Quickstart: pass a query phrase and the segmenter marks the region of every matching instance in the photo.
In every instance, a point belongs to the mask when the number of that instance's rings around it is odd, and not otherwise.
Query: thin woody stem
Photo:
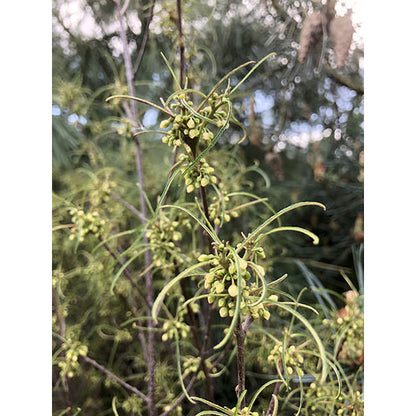
[[[245,353],[244,344],[245,336],[244,332],[242,328],[241,319],[239,318],[235,329],[235,333],[237,345],[237,385],[236,390],[237,398],[239,398],[245,389]],[[240,405],[240,411],[245,405],[245,400],[244,397]]]
[[[238,320],[235,330],[235,333],[237,345],[237,383],[238,383],[236,388],[237,398],[239,398],[245,389],[245,348],[244,344],[247,331],[249,326],[253,320],[252,315],[248,314],[243,324],[240,317]],[[245,398],[243,398],[240,405],[240,409],[245,408]]]
[[[266,416],[271,416],[274,410],[275,402],[273,398],[273,395],[277,396],[279,392],[282,382],[277,382],[275,385],[274,390],[272,394],[272,398],[270,401],[269,406],[266,413]],[[283,371],[283,367],[282,363],[279,363],[280,372],[282,373]]]
[[[149,398],[136,388],[132,386],[118,377],[103,366],[101,365],[91,358],[87,356],[82,357],[86,362],[90,364],[102,372],[108,377],[114,380],[119,384],[128,390],[132,392],[147,402],[149,402]]]
[[[178,406],[179,406],[181,402],[185,399],[186,396],[185,393],[182,393],[178,398],[171,406],[170,408],[169,408],[160,415],[161,416],[166,416]],[[187,390],[188,394],[197,378],[197,374],[195,374],[191,379],[187,387],[186,388],[186,392]]]
[[[133,69],[133,73],[136,74],[142,62],[149,35],[150,24],[153,18],[153,14],[155,2],[155,0],[153,0],[150,9],[149,13],[149,17],[148,17],[145,30],[141,44],[141,46]]]
[[[111,194],[114,199],[123,205],[135,215],[142,221],[144,220],[144,215],[133,206],[123,199],[118,195],[114,192],[112,190]]]
[[[180,84],[182,88],[184,87],[185,75],[185,46],[183,38],[182,25],[182,7],[181,0],[177,0],[177,14],[178,18],[177,22],[178,34],[179,52],[180,56]]]
[[[150,318],[147,322],[148,333],[147,342],[147,358],[148,396],[148,416],[156,416],[156,399],[155,401],[156,387],[155,374],[156,360],[154,322]],[[130,96],[135,96],[134,75],[131,57],[128,48],[127,38],[119,0],[114,0],[116,7],[117,15],[120,27],[120,36],[123,46],[123,55],[125,66],[128,90]],[[136,151],[136,167],[140,189],[139,197],[140,201],[140,209],[142,216],[141,221],[143,225],[147,223],[148,213],[146,201],[144,193],[145,187],[143,164],[142,162],[143,158],[139,139],[136,135],[135,139]],[[151,253],[148,249],[144,254],[145,268],[149,270],[145,275],[146,302],[149,316],[151,313],[151,308],[154,301],[153,282],[153,277],[150,268],[152,261]],[[130,99],[130,110],[133,117],[132,121],[139,124],[137,118],[136,102]],[[143,243],[148,244],[148,238],[145,234]]]

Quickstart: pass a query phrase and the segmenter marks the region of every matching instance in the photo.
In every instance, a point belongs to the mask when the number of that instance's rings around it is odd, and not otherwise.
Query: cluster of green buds
[[[111,85],[110,94],[111,95],[128,95],[129,93],[128,86],[121,80],[117,80]],[[106,100],[105,106],[111,110],[118,110],[121,106],[123,102],[122,98],[114,98],[114,99],[107,101]]]
[[[58,363],[58,365],[60,368],[60,376],[66,376],[72,378],[79,371],[80,367],[78,360],[78,356],[86,356],[88,351],[88,346],[82,345],[79,341],[73,342],[69,340],[63,344],[63,349],[66,350],[65,356],[63,360]]]
[[[128,342],[132,341],[133,338],[129,331],[125,329],[123,330],[121,330],[117,329],[115,334],[114,337],[114,341],[118,343],[123,342]]]
[[[183,378],[184,377],[185,378],[187,374],[195,374],[198,370],[201,361],[201,357],[198,357],[188,356],[186,357],[185,357]],[[217,370],[212,364],[209,360],[205,360],[205,365],[207,369],[210,373],[214,374],[218,371]],[[200,370],[197,375],[197,379],[199,380],[203,380],[205,379],[205,375],[203,371],[204,370]]]
[[[206,106],[198,111],[199,117],[192,112],[187,107],[194,108],[194,103],[188,99],[186,93],[181,92],[174,98],[175,102],[171,104],[170,108],[177,114],[160,122],[160,127],[165,129],[170,127],[165,136],[162,137],[162,142],[166,143],[170,146],[180,146],[184,143],[188,144],[194,140],[202,140],[203,143],[208,146],[214,137],[214,133],[206,126],[209,124],[218,127],[225,126],[227,113],[220,107],[229,101],[224,95],[220,95],[213,93],[209,99]]]
[[[164,322],[163,327],[162,326],[164,332],[162,336],[162,341],[166,341],[175,337],[175,332],[177,331],[179,335],[183,338],[187,338],[190,331],[190,327],[184,321],[184,317],[186,313],[186,308],[182,307],[177,309],[176,317]],[[199,307],[197,303],[192,303],[189,305],[193,313],[197,314],[199,311]],[[181,304],[184,300],[181,296],[180,300]]]
[[[66,282],[65,273],[60,269],[54,269],[52,273],[52,287],[55,288],[59,285],[63,283],[65,284]]]
[[[310,415],[312,416],[320,414],[324,415],[331,414],[350,416],[359,416],[364,414],[364,405],[362,393],[357,390],[348,395],[342,392],[337,398],[337,386],[329,383],[321,384],[314,382],[308,387],[305,396],[306,405],[305,410],[307,416]]]
[[[102,234],[105,223],[105,219],[100,219],[99,213],[96,211],[85,213],[83,209],[71,208],[69,212],[72,216],[71,220],[74,225],[70,228],[71,233],[68,239],[73,240],[79,237],[80,242],[84,241],[86,234],[92,234],[98,237]]]
[[[87,106],[87,95],[89,91],[85,86],[84,88],[81,76],[77,76],[74,80],[70,81],[66,81],[60,80],[57,89],[57,97],[59,106],[62,108],[68,109],[69,113],[74,113],[79,115],[84,114]]]
[[[179,266],[183,261],[180,256],[175,255],[178,249],[175,244],[183,239],[183,231],[191,228],[191,223],[189,219],[180,215],[174,220],[173,220],[162,213],[160,213],[155,220],[151,222],[146,234],[152,247],[153,253],[153,260],[156,267],[162,268],[163,272],[167,275],[174,273],[174,260]]]
[[[295,367],[300,376],[304,375],[302,368],[301,368],[304,362],[304,357],[297,349],[293,344],[283,352],[283,342],[278,341],[270,352],[267,359],[269,363],[274,363],[279,372],[279,367],[282,362],[283,365],[283,358],[284,362],[283,368],[286,368],[287,374],[291,376],[294,372]]]
[[[143,399],[142,399],[135,394],[132,394],[126,399],[122,402],[122,407],[127,413],[134,414],[142,414],[143,409],[145,404]]]
[[[232,414],[238,416],[260,416],[258,412],[252,411],[251,410],[249,407],[244,407],[243,409],[239,410],[235,409],[237,408],[235,407],[231,409]]]
[[[121,122],[117,129],[117,134],[121,136],[124,136],[128,138],[131,138],[133,133],[132,132],[132,126],[133,128],[131,121],[127,118],[123,117],[121,120]]]
[[[349,365],[360,365],[363,363],[364,355],[364,316],[362,310],[362,299],[357,292],[351,290],[344,293],[347,306],[336,312],[331,320],[325,320],[322,322],[332,328],[337,332],[332,336],[335,340],[341,333],[343,338],[337,357],[340,362]]]
[[[360,391],[356,390],[352,395],[352,397],[348,396],[345,400],[342,407],[337,411],[337,415],[359,416],[364,414],[364,400],[363,395]]]
[[[190,331],[190,327],[185,322],[178,320],[169,320],[163,323],[163,330],[164,332],[162,336],[162,341],[167,341],[170,339],[174,339],[175,335],[176,330],[181,337],[181,338],[186,339]]]
[[[110,199],[112,190],[116,187],[116,183],[110,179],[108,175],[104,179],[97,177],[92,181],[91,186],[91,190],[89,193],[89,201],[93,207],[97,207],[104,203],[108,202]]]
[[[217,183],[217,178],[214,174],[213,176],[214,168],[210,166],[204,158],[201,158],[199,162],[184,175],[185,183],[187,192],[189,193],[201,187],[204,187],[211,183],[212,184]],[[181,171],[184,172],[189,167],[193,160],[186,154],[181,154],[178,158],[178,162],[182,162]]]
[[[199,262],[203,262],[210,261],[211,267],[208,272],[204,277],[204,288],[209,290],[208,303],[215,303],[219,310],[220,317],[234,316],[238,292],[238,279],[237,268],[234,256],[228,245],[223,243],[219,244],[214,244],[215,254],[201,255],[197,258]],[[246,314],[250,313],[254,319],[262,317],[268,320],[270,317],[270,313],[263,303],[255,304],[257,299],[254,294],[258,292],[259,288],[254,282],[249,282],[251,275],[247,269],[248,265],[247,261],[237,255],[241,274],[241,289],[242,287],[240,310],[242,314]]]
[[[208,208],[209,218],[215,225],[219,225],[223,223],[226,223],[230,221],[232,217],[235,218],[239,216],[238,211],[226,211],[225,208],[226,203],[228,203],[230,199],[226,194],[225,196],[221,193],[222,194],[213,196],[212,201]]]

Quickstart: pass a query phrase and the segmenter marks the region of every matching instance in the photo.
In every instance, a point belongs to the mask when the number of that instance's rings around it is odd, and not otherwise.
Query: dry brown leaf
[[[303,27],[300,34],[300,43],[298,59],[300,63],[303,63],[306,59],[310,51],[322,38],[324,28],[327,24],[327,16],[318,12],[314,12],[306,17],[304,21]]]
[[[346,16],[338,17],[332,19],[329,25],[329,37],[336,57],[337,67],[340,68],[343,66],[348,56],[351,44],[354,31],[350,15],[344,15]]]

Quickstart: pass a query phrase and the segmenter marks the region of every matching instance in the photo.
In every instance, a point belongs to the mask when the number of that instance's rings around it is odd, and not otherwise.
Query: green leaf
[[[178,89],[181,90],[182,88],[182,87],[179,82],[172,68],[164,54],[161,51],[161,55],[172,76],[176,84]]]
[[[301,321],[309,331],[316,343],[322,363],[322,369],[320,381],[322,383],[324,382],[328,374],[328,361],[326,357],[326,354],[324,346],[319,336],[309,321],[302,315],[294,309],[287,305],[281,302],[270,301],[270,303],[274,304],[279,307],[289,312]]]
[[[276,53],[274,52],[272,52],[260,60],[248,73],[233,89],[230,93],[229,95],[231,96],[245,81],[262,63],[270,57],[276,55]]]
[[[152,107],[164,113],[170,117],[174,117],[174,114],[170,111],[151,102],[147,100],[141,98],[128,95],[115,95],[108,97],[105,101],[107,102],[113,99],[128,99],[142,103]]]
[[[283,231],[293,231],[297,232],[302,233],[308,236],[313,240],[313,244],[316,245],[319,243],[319,237],[310,231],[300,227],[290,226],[282,226],[269,231],[265,233],[259,235],[257,239],[256,238],[255,243],[257,243],[262,239],[267,236],[271,234]]]
[[[192,404],[196,404],[196,402],[192,400],[187,391],[184,384],[182,375],[180,358],[181,358],[180,352],[179,341],[179,337],[178,332],[176,328],[174,328],[175,340],[175,344],[176,348],[175,349],[175,356],[176,360],[179,379],[181,387],[183,391],[183,392],[187,398]]]
[[[221,242],[219,238],[214,232],[210,230],[212,229],[205,224],[191,212],[187,209],[183,207],[175,205],[164,205],[160,207],[161,209],[166,208],[170,208],[177,209],[181,210],[185,212],[195,220],[211,237],[213,241],[219,243]]]
[[[176,177],[181,172],[179,168],[177,168],[173,173],[167,182],[163,191],[159,198],[159,200],[156,208],[154,212],[154,215],[155,219],[158,213],[161,208],[161,204],[163,204],[165,199],[165,197],[171,185]]]
[[[152,310],[152,317],[155,322],[157,322],[157,312],[161,303],[169,290],[177,283],[182,279],[189,276],[193,271],[211,263],[211,261],[207,261],[200,263],[196,264],[186,269],[165,285],[157,297],[153,305]]]
[[[117,410],[115,403],[116,403],[117,398],[115,395],[112,400],[112,411],[113,409],[114,416],[119,416]]]
[[[248,264],[255,272],[260,279],[262,284],[262,293],[258,300],[252,304],[250,302],[249,306],[252,307],[256,306],[260,304],[265,300],[267,293],[267,283],[264,277],[264,275],[258,265],[254,264],[253,262],[249,261]]]
[[[283,380],[278,379],[274,379],[272,380],[271,380],[262,385],[254,394],[248,406],[250,412],[257,398],[263,390],[272,384],[275,383],[281,382]]]
[[[242,242],[240,247],[237,249],[237,253],[247,245],[251,241],[255,239],[262,231],[266,227],[275,220],[286,213],[295,209],[305,206],[318,206],[325,210],[327,208],[322,204],[318,202],[312,202],[306,201],[308,202],[301,202],[293,204],[281,210],[275,214],[265,221],[259,226]],[[315,239],[317,237],[313,234]]]

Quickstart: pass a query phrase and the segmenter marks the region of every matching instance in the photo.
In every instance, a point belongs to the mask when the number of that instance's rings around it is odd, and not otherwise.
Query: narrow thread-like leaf
[[[155,300],[152,309],[152,317],[155,322],[157,322],[157,312],[159,305],[163,300],[169,290],[177,283],[182,279],[189,276],[195,269],[201,268],[211,263],[210,259],[209,261],[199,263],[192,266],[186,269],[165,285]]]
[[[177,209],[181,210],[185,212],[195,220],[211,237],[213,241],[220,243],[220,239],[219,238],[216,234],[211,231],[211,229],[198,218],[187,209],[183,207],[174,205],[164,205],[159,208],[170,208]]]
[[[322,369],[320,381],[322,383],[324,382],[328,374],[328,361],[326,355],[325,349],[322,342],[317,333],[308,320],[298,312],[294,309],[287,305],[281,302],[270,301],[270,303],[274,304],[279,307],[294,315],[303,323],[310,333],[315,341],[316,345],[317,345],[322,364]]]

